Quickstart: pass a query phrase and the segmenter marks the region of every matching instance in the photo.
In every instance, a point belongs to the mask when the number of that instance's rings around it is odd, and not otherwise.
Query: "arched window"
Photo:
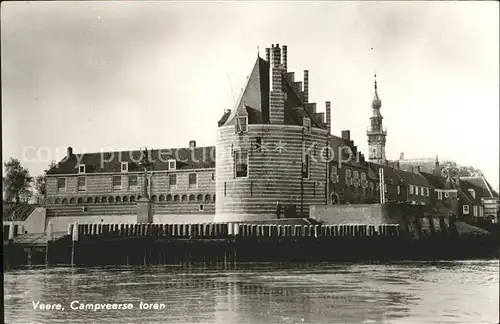
[[[214,203],[216,200],[216,195],[214,193],[213,198]]]
[[[182,200],[183,201],[187,201],[188,199],[187,195],[182,195],[181,201]]]
[[[108,198],[108,202],[111,203],[115,202],[114,201],[114,197],[112,196],[111,196]]]
[[[88,197],[87,199],[87,203],[93,203],[93,198],[92,197]]]
[[[197,201],[203,201],[203,195],[201,194],[200,193],[197,197]]]
[[[168,202],[172,201],[172,197],[173,199],[172,195],[168,194],[166,198],[166,199]]]
[[[140,195],[139,195],[137,196],[137,200],[139,200],[143,197]]]
[[[106,196],[103,196],[101,199],[101,203],[106,203],[108,201]]]
[[[159,197],[159,201],[165,201],[165,196],[164,195],[160,195]]]
[[[116,202],[121,202],[121,197],[120,196],[116,196],[115,199]]]
[[[123,202],[128,202],[129,201],[129,197],[128,196],[124,196],[123,198]]]
[[[63,198],[62,200],[62,204],[67,204],[68,202],[67,198]]]
[[[82,204],[83,202],[83,198],[81,197],[79,197],[77,201],[78,204]]]
[[[71,204],[75,204],[76,203],[76,199],[73,197],[71,198],[70,199],[69,203]]]
[[[205,196],[205,201],[210,201],[211,199],[211,195],[207,194]]]
[[[60,204],[60,198],[56,198],[54,202],[56,204]]]
[[[192,193],[189,197],[189,201],[195,201],[196,198],[195,197]]]
[[[95,197],[94,199],[94,203],[100,203],[100,198],[99,197]]]
[[[130,202],[134,202],[135,200],[135,196],[130,196]]]
[[[151,197],[151,201],[156,202],[158,199],[159,198],[155,195],[154,195],[152,196]],[[160,197],[160,202],[161,200],[161,195]]]
[[[175,195],[174,197],[174,201],[179,201],[180,199],[179,200],[179,195]]]

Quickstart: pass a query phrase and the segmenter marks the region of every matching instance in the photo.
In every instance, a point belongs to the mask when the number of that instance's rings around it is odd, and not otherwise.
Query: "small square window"
[[[128,162],[121,162],[121,172],[128,172]]]
[[[204,209],[204,205],[199,205],[199,211],[203,211]]]
[[[176,170],[176,161],[175,159],[172,159],[168,160],[168,170]]]
[[[79,164],[78,169],[78,173],[84,173],[86,172],[86,168],[85,164]]]
[[[132,188],[137,187],[138,183],[138,179],[137,175],[129,175],[128,180],[129,188]]]

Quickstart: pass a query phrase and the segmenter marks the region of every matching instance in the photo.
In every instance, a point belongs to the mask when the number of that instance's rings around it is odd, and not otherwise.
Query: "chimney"
[[[265,53],[266,61],[270,63],[270,48],[265,48]]]
[[[284,124],[284,103],[283,82],[281,61],[279,44],[275,45],[277,46],[272,45],[271,52],[270,82],[269,103],[269,122],[272,124]]]
[[[328,133],[331,133],[331,105],[330,101],[326,101],[326,124]]]
[[[67,150],[67,157],[71,157],[73,154],[73,149],[72,147],[68,147]]]
[[[404,152],[401,152],[400,154],[400,158],[398,159],[403,160],[404,160]]]
[[[189,148],[192,149],[196,148],[196,142],[195,140],[191,140],[190,142],[189,140]]]
[[[342,130],[341,133],[341,137],[346,140],[349,141],[350,141],[350,131],[348,130]]]
[[[284,45],[282,47],[282,64],[285,71],[286,73],[287,69],[287,47],[288,46]]]
[[[305,104],[306,103],[308,103],[308,97],[309,91],[308,93],[309,85],[309,72],[308,70],[304,70],[304,81],[303,79],[304,85],[303,96]]]

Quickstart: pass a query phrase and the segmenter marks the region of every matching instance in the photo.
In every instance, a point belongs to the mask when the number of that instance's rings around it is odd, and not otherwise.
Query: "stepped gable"
[[[140,163],[143,152],[138,150],[133,151],[127,151],[105,152],[77,154],[72,154],[64,158],[54,167],[47,171],[47,175],[68,174],[78,174],[78,163],[85,164],[85,174],[107,172],[121,172],[121,162],[128,162],[128,172],[144,171]],[[176,159],[176,170],[189,169],[194,169],[215,168],[215,146],[208,147],[184,148],[180,148],[153,150],[150,153],[150,158],[152,162],[151,170],[168,170],[168,160]]]
[[[251,73],[247,80],[246,84],[238,99],[234,109],[226,111],[218,122],[219,127],[222,126],[235,125],[236,121],[236,116],[243,117],[248,117],[248,124],[270,124],[269,102],[270,82],[270,63],[258,56]],[[316,113],[316,103],[308,103],[304,100],[302,92],[297,89],[300,83],[295,81],[292,72],[282,72],[283,84],[283,90],[285,98],[284,103],[284,121],[285,125],[303,125],[302,117],[309,117],[311,120],[311,126],[326,129],[326,125],[322,120],[322,113]],[[293,109],[302,106],[302,110]]]

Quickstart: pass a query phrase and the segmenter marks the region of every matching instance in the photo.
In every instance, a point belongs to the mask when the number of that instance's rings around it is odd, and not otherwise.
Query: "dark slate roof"
[[[460,182],[462,183],[463,182],[469,184],[472,190],[473,188],[476,192],[476,196],[481,197],[494,197],[498,198],[498,193],[495,192],[491,186],[486,180],[484,177],[480,176],[475,176],[471,177],[460,177]]]
[[[128,170],[132,172],[137,171],[142,171],[141,162],[141,157],[143,153],[139,150],[134,151],[100,152],[96,153],[74,154],[61,160],[56,166],[47,172],[48,175],[63,174],[78,174],[77,163],[85,164],[86,173],[117,172],[121,172],[121,162],[128,162]],[[193,149],[185,148],[164,149],[151,151],[150,158],[153,163],[150,170],[168,170],[168,159],[176,159],[176,169],[194,169],[215,168],[215,146],[209,147],[197,147]]]
[[[374,175],[378,178],[379,169],[383,169],[385,178],[386,178],[386,182],[392,178],[393,184],[402,183],[409,185],[409,184],[426,187],[430,187],[430,183],[422,174],[418,173],[408,172],[403,170],[399,170],[392,167],[374,163],[370,163],[370,167]]]
[[[425,177],[432,187],[436,189],[444,189],[445,182],[446,180],[445,178],[441,176],[437,176],[433,174],[425,172],[420,172],[421,175]]]
[[[3,203],[3,220],[8,221],[23,221],[27,219],[29,215],[33,212],[35,208],[40,206],[33,204],[28,204],[22,203],[18,205]]]
[[[397,160],[400,169],[403,170],[411,172],[413,167],[419,167],[420,171],[421,172],[434,173],[436,166],[436,158],[421,158],[419,159],[403,159]],[[438,167],[440,173],[441,171],[442,167],[438,164]]]
[[[235,116],[248,116],[248,124],[269,124],[269,102],[270,80],[270,63],[258,56],[251,73],[234,109],[228,112],[226,111],[218,122],[219,126],[235,125]],[[319,113],[316,113],[312,107],[316,104],[310,103],[304,103],[302,93],[295,88],[294,81],[286,72],[283,76],[283,81],[285,96],[285,108],[284,123],[287,125],[302,125],[302,117],[306,116],[310,118],[312,127],[327,128]],[[294,109],[298,107],[303,107],[302,111]]]

